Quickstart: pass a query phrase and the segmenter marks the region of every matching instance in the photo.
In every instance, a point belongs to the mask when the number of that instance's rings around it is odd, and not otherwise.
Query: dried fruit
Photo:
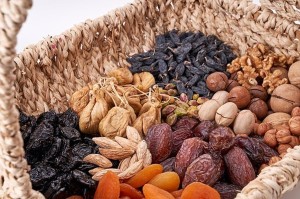
[[[196,159],[189,165],[187,169],[183,180],[182,185],[183,188],[194,182],[201,182],[208,185],[212,185],[216,183],[224,172],[223,162],[222,159],[213,159],[212,155],[207,154],[203,154]]]
[[[254,169],[249,159],[246,154],[241,148],[237,147],[233,147],[228,153],[224,155],[224,158],[229,176],[231,182],[239,186],[243,187],[245,186],[256,177]]]
[[[120,197],[127,196],[131,198],[129,199],[142,199],[144,197],[142,193],[130,185],[125,183],[121,183],[120,186]]]
[[[203,183],[199,182],[196,182],[192,183],[185,188],[181,196],[181,199],[221,199],[220,194],[213,188]]]
[[[163,167],[159,164],[153,164],[146,167],[140,171],[134,176],[125,182],[126,183],[130,185],[135,188],[138,188],[144,185],[150,181],[153,177],[163,172]]]
[[[239,186],[232,184],[230,184],[222,182],[219,182],[217,183],[212,187],[217,190],[221,196],[222,199],[231,199],[235,198],[237,194],[241,191],[241,188]]]
[[[215,121],[211,121],[205,120],[200,123],[200,124],[195,127],[193,131],[194,135],[195,136],[200,138],[205,141],[208,141],[208,137],[210,132],[216,127],[216,125]]]
[[[215,72],[209,75],[208,76],[206,80],[206,84],[208,88],[209,89],[214,92],[221,91],[219,90],[224,90],[226,87],[228,82],[228,78],[227,77],[224,73],[220,72]]]
[[[170,157],[172,158],[169,158],[160,163],[163,167],[164,172],[170,171],[174,171],[175,159],[175,157]]]
[[[180,179],[177,173],[175,172],[165,172],[157,175],[148,182],[148,183],[153,185],[166,191],[170,192],[175,191],[179,188],[180,180]]]
[[[119,85],[123,85],[132,83],[133,79],[133,75],[132,74],[127,67],[123,67],[125,68],[118,68],[111,71],[106,74],[110,77],[114,77],[117,81],[118,86]]]
[[[80,115],[80,114],[84,108],[88,105],[90,98],[89,94],[90,88],[87,86],[86,86],[81,89],[75,92],[71,97],[70,102],[69,100],[69,105],[72,109],[74,111],[78,114]]]
[[[238,87],[234,87],[229,93],[228,101],[231,102],[235,103],[239,109],[243,109],[243,108],[247,107],[250,102],[251,98],[249,91],[244,87],[242,86],[236,86]]]
[[[235,134],[246,134],[248,135],[253,132],[254,128],[255,120],[255,115],[249,110],[243,110],[241,111],[240,111],[236,118],[234,122],[233,129]]]
[[[176,156],[175,165],[174,170],[177,172],[181,179],[183,179],[184,176],[187,168],[192,162],[202,154],[204,153],[204,151],[207,147],[207,143],[199,138],[195,138],[197,137],[193,138],[185,139],[182,145]]]
[[[209,141],[208,145],[210,150],[213,151],[218,151],[223,152],[229,149],[233,144],[235,135],[234,134],[232,130],[228,127],[224,127],[220,126],[211,131],[211,132],[209,135]]]
[[[228,102],[224,104],[217,109],[215,117],[215,120],[218,125],[227,126],[228,126],[233,122],[237,115],[238,109],[238,108],[235,103],[231,102]]]
[[[190,129],[186,128],[182,128],[184,127],[180,128],[176,130],[172,133],[172,139],[173,137],[172,141],[173,145],[172,152],[173,155],[176,155],[179,150],[180,149],[182,144],[184,141],[185,140],[189,138],[193,137],[193,133]]]
[[[183,190],[184,189],[182,189],[175,191],[171,192],[171,193],[176,199],[181,197]]]
[[[110,171],[108,171],[102,178],[99,182],[98,185],[96,192],[95,191],[94,199],[118,199],[120,195],[120,184],[119,179],[117,175]]]
[[[200,122],[197,119],[185,116],[181,118],[177,120],[177,121],[174,126],[171,127],[175,130],[182,128],[191,129],[192,129]]]
[[[148,132],[145,138],[146,141],[149,149],[152,155],[152,162],[155,163],[159,163],[168,158],[172,151],[172,145],[173,147],[172,140],[172,131],[171,127],[167,124],[165,123],[161,123],[163,124],[158,124],[153,126],[149,128]]]
[[[170,193],[153,185],[149,184],[145,184],[143,187],[143,191],[145,198],[146,199],[175,199]]]
[[[140,72],[142,73],[134,74],[133,77],[133,85],[134,85],[140,90],[144,92],[148,92],[150,87],[155,84],[155,80],[153,75],[151,73],[147,72]]]

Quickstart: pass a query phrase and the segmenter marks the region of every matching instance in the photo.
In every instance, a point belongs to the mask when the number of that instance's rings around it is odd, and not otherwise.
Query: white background
[[[80,0],[34,0],[32,9],[29,12],[27,20],[23,26],[18,37],[17,52],[21,52],[24,48],[30,44],[34,44],[38,42],[44,38],[50,35],[57,35],[72,27],[74,25],[84,21],[88,19],[93,19],[99,17],[116,8],[122,6],[127,3],[133,2],[133,0],[84,0],[86,1]],[[284,199],[299,199],[300,193],[300,184],[292,191],[287,193],[284,197]],[[259,0],[253,0],[256,2]]]

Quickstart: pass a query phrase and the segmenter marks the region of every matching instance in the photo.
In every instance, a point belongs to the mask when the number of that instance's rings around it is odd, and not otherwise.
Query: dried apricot
[[[78,195],[72,195],[74,196],[70,196],[67,198],[65,199],[83,199],[83,197]]]
[[[143,187],[143,191],[145,198],[146,199],[175,199],[172,195],[172,194],[168,192],[153,185],[149,184],[145,184]]]
[[[181,190],[177,190],[170,193],[176,198],[180,198],[184,189],[179,189]]]
[[[221,199],[220,194],[213,188],[207,185],[200,182],[194,182],[190,184],[183,190],[181,197],[181,199]]]
[[[120,184],[118,176],[114,173],[110,171],[108,171],[102,178],[99,182],[94,196],[94,199],[118,199],[120,194]]]
[[[178,174],[175,172],[165,172],[157,175],[149,181],[149,184],[151,184],[162,189],[167,191],[170,192],[174,191],[178,189],[180,183],[180,179]]]
[[[141,187],[142,186],[147,183],[155,176],[161,173],[162,173],[163,169],[162,165],[158,164],[153,164],[146,167],[140,171],[134,176],[125,182],[126,183],[130,185],[135,188]]]
[[[120,186],[120,196],[127,196],[131,199],[142,199],[144,197],[142,193],[130,185],[125,183],[121,183]]]

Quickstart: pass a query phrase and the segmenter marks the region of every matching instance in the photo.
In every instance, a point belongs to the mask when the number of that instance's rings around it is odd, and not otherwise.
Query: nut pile
[[[212,35],[206,37],[202,32],[196,33],[189,32],[187,33],[179,33],[174,30],[162,35],[156,36],[156,44],[155,49],[156,50],[133,55],[126,60],[131,64],[129,69],[134,73],[145,71],[149,72],[153,74],[158,85],[162,87],[170,82],[175,85],[179,95],[183,93],[187,94],[188,98],[192,99],[193,94],[198,94],[201,96],[207,97],[211,96],[211,91],[207,88],[204,80],[207,76],[207,75],[216,71],[226,71],[226,65],[232,61],[236,57],[233,53],[231,49],[216,37]]]

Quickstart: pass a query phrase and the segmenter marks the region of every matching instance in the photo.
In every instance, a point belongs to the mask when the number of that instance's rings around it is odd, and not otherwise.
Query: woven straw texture
[[[155,35],[174,29],[181,31],[201,31],[207,34],[214,34],[233,47],[238,54],[244,53],[247,48],[258,42],[265,43],[274,48],[275,52],[300,57],[300,36],[299,25],[293,22],[300,19],[300,12],[294,8],[300,9],[300,0],[261,0],[261,6],[253,4],[251,0],[138,0],[97,19],[84,22],[79,24],[58,36],[49,37],[35,45],[27,47],[21,54],[15,56],[16,36],[22,24],[26,18],[27,12],[31,5],[31,0],[0,0],[0,147],[0,198],[44,198],[41,194],[32,190],[28,172],[29,167],[24,157],[23,142],[19,130],[17,107],[29,114],[37,114],[52,109],[58,112],[66,110],[70,95],[76,90],[91,82],[95,83],[100,75],[116,67],[128,65],[125,60],[126,56],[149,49],[154,46]],[[300,145],[292,150],[279,162],[265,169],[257,178],[244,188],[237,198],[280,198],[281,195],[295,186],[300,178]]]

